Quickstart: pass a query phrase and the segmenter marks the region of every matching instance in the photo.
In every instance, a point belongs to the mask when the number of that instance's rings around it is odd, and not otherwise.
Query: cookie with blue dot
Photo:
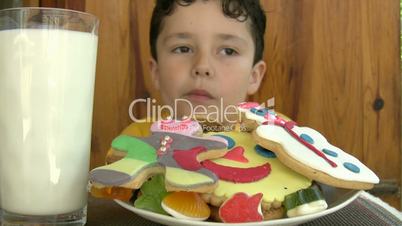
[[[254,132],[254,138],[259,145],[274,152],[278,159],[284,164],[290,168],[311,179],[331,186],[350,189],[360,189],[365,190],[370,189],[379,182],[378,176],[358,159],[340,148],[332,144],[319,132],[311,128],[298,126],[295,122],[282,120],[279,116],[270,121],[260,124]]]

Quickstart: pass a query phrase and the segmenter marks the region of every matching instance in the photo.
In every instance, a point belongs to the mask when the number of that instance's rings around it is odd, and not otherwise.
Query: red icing
[[[244,109],[248,109],[255,108],[260,106],[260,104],[255,102],[245,102],[241,103],[237,106]]]
[[[245,151],[243,147],[239,146],[234,148],[228,152],[226,154],[223,158],[235,161],[244,163],[248,163],[249,162],[247,158],[245,157],[244,156],[244,151]]]
[[[268,176],[271,171],[271,167],[269,163],[260,166],[249,168],[241,168],[219,165],[211,160],[202,161],[202,165],[207,169],[211,171],[216,175],[222,180],[238,183],[248,183],[257,181],[262,179]]]
[[[219,215],[223,222],[228,223],[256,222],[263,220],[263,216],[259,211],[263,194],[259,193],[252,196],[251,197],[244,193],[236,193],[229,199],[223,203],[219,210]]]
[[[187,130],[189,129],[187,124],[178,123],[177,125],[164,124],[160,124],[160,129],[164,131],[171,131],[169,132],[182,131]]]
[[[202,166],[197,160],[197,155],[201,153],[206,151],[207,149],[206,148],[202,146],[198,146],[188,150],[174,150],[173,155],[173,157],[177,163],[180,167],[186,170],[194,171],[198,170],[202,168]]]
[[[286,122],[286,121],[279,117],[277,117],[277,118],[274,122],[275,125],[283,127],[290,135],[308,148],[320,157],[324,159],[326,161],[333,167],[337,167],[337,164],[329,159],[320,151],[311,144],[300,138],[300,136],[292,130],[296,124],[295,122],[291,121]],[[265,125],[271,123],[269,122],[270,121],[262,123]]]
[[[269,120],[267,121],[272,121],[276,119],[278,117],[268,112],[264,117],[264,119]]]

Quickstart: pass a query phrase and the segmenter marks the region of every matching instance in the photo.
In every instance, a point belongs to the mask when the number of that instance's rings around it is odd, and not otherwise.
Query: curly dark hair
[[[251,34],[254,40],[255,49],[254,58],[254,64],[261,60],[263,56],[264,44],[264,36],[266,24],[266,17],[259,0],[220,0],[222,9],[225,16],[235,19],[241,22],[250,21]],[[188,6],[198,0],[156,0],[156,4],[154,8],[151,20],[150,33],[150,44],[152,57],[157,61],[157,55],[156,42],[163,25],[163,21],[165,17],[170,15],[174,12],[176,5],[183,6]]]

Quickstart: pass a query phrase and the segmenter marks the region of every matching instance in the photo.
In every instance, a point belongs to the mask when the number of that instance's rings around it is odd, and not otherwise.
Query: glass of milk
[[[24,223],[37,225],[46,224],[58,225],[65,224],[83,225],[86,221],[87,189],[88,179],[91,133],[94,86],[98,36],[98,19],[90,14],[69,10],[45,8],[15,8],[0,11],[0,191],[2,214],[2,225],[19,225]]]

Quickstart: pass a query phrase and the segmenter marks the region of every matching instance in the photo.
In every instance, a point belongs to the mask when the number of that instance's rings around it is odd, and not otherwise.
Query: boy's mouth
[[[194,89],[184,95],[185,97],[191,101],[200,102],[208,101],[209,100],[213,99],[213,97],[208,91],[200,89]]]

